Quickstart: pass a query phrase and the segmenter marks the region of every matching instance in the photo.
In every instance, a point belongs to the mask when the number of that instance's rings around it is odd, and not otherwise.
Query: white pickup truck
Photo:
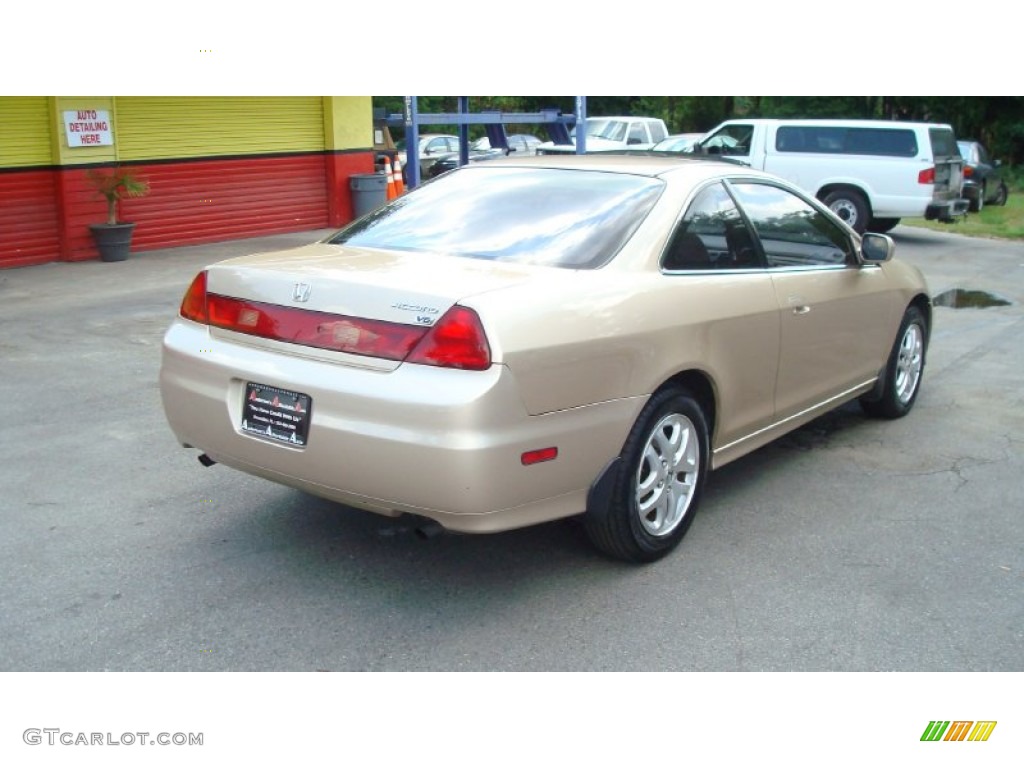
[[[886,232],[896,226],[902,217],[921,217],[949,222],[968,212],[968,201],[961,196],[963,165],[952,128],[944,124],[866,120],[760,119],[728,120],[712,130],[693,148],[695,153],[725,155],[786,179],[823,201],[856,232]]]
[[[620,116],[586,118],[586,131],[585,148],[586,152],[595,152],[628,149],[647,149],[668,136],[668,130],[663,120],[659,118]],[[550,141],[540,144],[536,150],[536,154],[571,154],[576,152],[575,140],[576,128],[570,130],[571,144],[557,145]]]

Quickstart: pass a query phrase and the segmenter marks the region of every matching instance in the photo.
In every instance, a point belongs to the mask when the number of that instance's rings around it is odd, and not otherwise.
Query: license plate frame
[[[306,394],[256,382],[246,382],[243,400],[240,427],[242,432],[298,448],[307,446],[312,410],[312,398]]]

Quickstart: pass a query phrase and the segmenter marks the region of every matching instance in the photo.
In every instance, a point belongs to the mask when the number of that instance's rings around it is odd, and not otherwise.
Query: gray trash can
[[[368,174],[352,174],[350,178],[354,215],[358,218],[382,206],[386,202],[387,190],[387,177],[384,172]]]

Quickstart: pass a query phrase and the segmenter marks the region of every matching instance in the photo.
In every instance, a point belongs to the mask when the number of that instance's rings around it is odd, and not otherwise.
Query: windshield
[[[663,188],[663,181],[645,176],[573,169],[493,168],[468,166],[442,176],[359,220],[327,241],[354,246],[450,254],[491,260],[590,270],[607,263],[629,238],[653,206]]]
[[[587,137],[617,141],[621,141],[625,139],[628,128],[628,122],[617,120],[609,120],[595,119],[586,121],[586,133]],[[576,131],[575,126],[569,133],[575,139]]]
[[[652,148],[653,151],[684,151],[693,147],[699,136],[693,137],[670,137],[656,144]]]

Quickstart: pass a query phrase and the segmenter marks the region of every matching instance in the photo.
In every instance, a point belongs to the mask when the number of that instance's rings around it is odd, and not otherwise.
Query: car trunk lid
[[[413,346],[462,299],[529,281],[537,268],[515,265],[497,266],[491,262],[420,252],[402,252],[317,243],[297,249],[249,256],[218,263],[208,269],[206,281],[213,334],[280,351],[378,369],[393,370],[405,359],[388,359],[371,340]],[[215,308],[222,314],[213,317]]]

